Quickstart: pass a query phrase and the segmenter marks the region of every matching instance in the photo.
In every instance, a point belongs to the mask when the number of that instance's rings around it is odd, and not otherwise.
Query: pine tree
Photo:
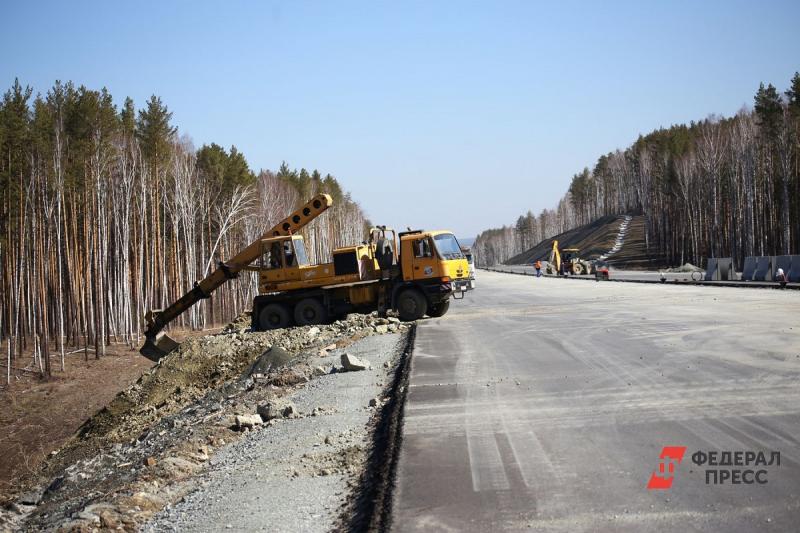
[[[126,97],[124,104],[120,113],[120,120],[122,131],[126,137],[131,138],[135,135],[136,129],[136,114],[134,102],[130,97]]]
[[[237,187],[249,187],[255,183],[255,174],[251,171],[244,155],[235,146],[231,146],[225,167],[224,178],[225,185],[224,190],[229,193]]]
[[[170,149],[170,143],[173,137],[177,132],[177,128],[171,125],[172,114],[162,102],[160,97],[152,95],[145,109],[139,111],[137,123],[137,135],[142,145],[143,153],[154,169],[164,169],[168,161]]]
[[[226,151],[219,145],[213,143],[209,145],[204,145],[197,151],[197,168],[200,174],[207,183],[215,190],[214,197],[219,196],[225,186],[224,180],[228,163],[228,157]]]
[[[755,103],[754,109],[758,118],[762,131],[768,139],[773,139],[777,137],[780,127],[782,108],[781,98],[776,88],[771,83],[765,88],[763,83],[761,83],[754,99]]]

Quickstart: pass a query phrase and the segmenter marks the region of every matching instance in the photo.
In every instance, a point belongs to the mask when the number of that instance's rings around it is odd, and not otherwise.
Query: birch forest
[[[230,257],[318,191],[333,195],[335,206],[304,230],[311,260],[325,259],[333,247],[362,241],[367,223],[361,209],[330,175],[291,169],[285,163],[276,171],[252,172],[242,152],[212,144],[196,149],[187,135],[180,135],[165,104],[154,95],[138,111],[130,97],[118,105],[106,89],[97,90],[58,81],[43,95],[17,82],[3,96],[0,105],[0,262],[2,273],[0,288],[0,339],[9,379],[14,369],[32,369],[46,376],[64,368],[64,355],[78,351],[86,357],[102,358],[108,345],[116,342],[137,349],[141,342],[146,310],[166,307],[214,269],[217,261]],[[208,300],[199,303],[173,323],[173,327],[198,329],[228,321],[250,305],[257,288],[255,274],[242,273],[240,278],[224,285]]]
[[[477,238],[473,248],[479,265],[497,265],[541,241],[605,215],[630,214],[645,216],[648,246],[655,255],[664,255],[671,264],[693,263],[703,265],[707,257],[732,257],[740,269],[746,256],[800,254],[800,74],[796,73],[783,94],[771,84],[761,84],[756,92],[752,109],[744,108],[731,118],[711,116],[704,120],[660,129],[639,137],[629,148],[602,155],[591,170],[587,168],[573,176],[570,187],[555,209],[546,209],[537,216],[530,212],[519,216],[515,224],[482,232]]]

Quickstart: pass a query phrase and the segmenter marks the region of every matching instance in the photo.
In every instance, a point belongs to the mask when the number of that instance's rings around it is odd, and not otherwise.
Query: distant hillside
[[[622,222],[626,218],[622,215],[609,215],[600,218],[589,224],[572,229],[542,241],[533,247],[509,259],[504,263],[510,265],[530,263],[537,260],[548,260],[554,239],[559,241],[559,248],[578,248],[583,259],[596,259],[613,247]],[[665,257],[648,253],[645,235],[645,221],[643,216],[634,216],[630,222],[622,248],[616,253],[607,258],[607,262],[615,267],[635,269],[649,269],[666,265]]]
[[[796,72],[783,93],[772,84],[760,83],[754,96],[752,109],[744,108],[730,118],[712,115],[703,120],[657,129],[640,136],[626,148],[600,155],[594,165],[573,175],[569,188],[556,206],[537,215],[530,211],[518,215],[515,223],[481,231],[473,247],[477,264],[483,266],[503,263],[537,247],[539,243],[575,228],[586,228],[607,217],[625,213],[643,215],[641,241],[645,242],[645,228],[650,251],[657,250],[671,265],[703,264],[708,257],[732,257],[738,268],[742,267],[745,257],[757,255],[792,255],[800,252],[800,175],[797,171],[800,151],[800,72]],[[647,264],[653,260],[643,250],[627,260],[633,265]]]

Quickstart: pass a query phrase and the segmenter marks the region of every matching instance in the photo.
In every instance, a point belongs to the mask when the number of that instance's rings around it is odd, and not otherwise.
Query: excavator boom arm
[[[560,272],[561,268],[561,258],[560,253],[558,247],[558,241],[554,239],[549,261],[550,265],[555,265],[556,272]]]
[[[262,253],[261,240],[266,238],[290,235],[299,231],[334,204],[332,198],[329,194],[319,194],[273,227],[260,237],[226,262],[220,262],[218,268],[204,279],[196,283],[192,289],[165,309],[148,312],[145,318],[147,323],[145,334],[146,340],[139,352],[152,360],[156,361],[177,347],[177,343],[160,333],[165,326],[200,300],[210,297],[213,291],[230,279],[236,278],[240,271],[257,259]]]

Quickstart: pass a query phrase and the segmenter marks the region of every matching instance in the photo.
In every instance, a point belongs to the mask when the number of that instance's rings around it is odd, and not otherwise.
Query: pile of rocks
[[[294,405],[281,397],[318,375],[369,369],[370,364],[344,351],[355,340],[368,336],[402,331],[410,327],[394,317],[352,314],[330,324],[260,332],[249,331],[249,314],[242,315],[217,334],[189,339],[84,424],[80,432],[45,464],[39,484],[17,497],[15,504],[0,512],[0,529],[36,528],[49,529],[85,527],[131,530],[166,504],[179,498],[189,489],[178,484],[203,468],[214,449],[238,438],[241,433],[287,419],[317,415],[300,413]],[[311,366],[309,359],[329,356],[336,351],[341,365]]]
[[[666,272],[675,273],[686,273],[701,272],[705,272],[705,270],[692,264],[687,262],[683,266],[673,267],[666,269]]]

